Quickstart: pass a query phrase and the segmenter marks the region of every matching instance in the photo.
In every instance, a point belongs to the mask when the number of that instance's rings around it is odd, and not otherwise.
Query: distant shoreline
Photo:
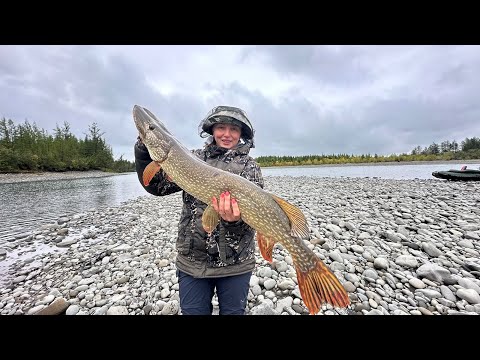
[[[421,161],[412,161],[390,162],[378,162],[356,163],[330,164],[299,165],[279,166],[262,166],[262,168],[269,168],[302,167],[334,167],[357,166],[387,166],[391,165],[393,166],[410,165],[433,164],[449,164],[453,163],[466,164],[480,164],[480,159],[472,159],[468,160],[443,160]]]
[[[46,181],[88,178],[105,177],[113,176],[118,175],[131,174],[129,173],[123,173],[105,172],[96,170],[94,171],[77,171],[55,172],[39,172],[17,173],[0,173],[0,184],[11,183],[25,182],[34,181]]]

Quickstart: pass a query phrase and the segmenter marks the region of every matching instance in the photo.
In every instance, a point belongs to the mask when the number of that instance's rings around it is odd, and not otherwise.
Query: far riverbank
[[[356,166],[377,166],[400,165],[412,165],[435,164],[456,164],[460,163],[465,164],[475,164],[480,163],[480,159],[470,159],[468,160],[443,160],[421,161],[412,161],[390,162],[371,162],[361,163],[323,164],[308,165],[304,164],[296,165],[274,166],[261,166],[266,168],[291,167],[333,167]]]
[[[59,172],[17,173],[0,173],[0,183],[12,183],[34,181],[62,180],[71,179],[91,178],[98,177],[105,177],[117,175],[128,174],[132,173],[123,173],[105,172],[96,170],[94,171],[75,171]]]

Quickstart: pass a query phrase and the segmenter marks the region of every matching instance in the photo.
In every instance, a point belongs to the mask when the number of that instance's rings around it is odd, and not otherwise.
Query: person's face
[[[225,148],[230,149],[237,145],[239,141],[241,134],[241,129],[239,126],[232,124],[218,123],[213,126],[213,135],[216,145]]]

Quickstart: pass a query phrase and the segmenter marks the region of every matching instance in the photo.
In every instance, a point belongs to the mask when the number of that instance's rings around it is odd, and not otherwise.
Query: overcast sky
[[[244,108],[255,129],[256,147],[250,152],[255,157],[263,155],[354,154],[375,154],[410,153],[413,148],[455,139],[459,142],[467,137],[480,136],[480,46],[158,46],[24,46],[0,45],[0,117],[14,120],[17,125],[27,120],[52,134],[56,124],[69,123],[73,134],[82,139],[88,131],[88,126],[96,122],[117,159],[122,153],[125,159],[133,160],[133,145],[137,135],[132,116],[132,108],[136,104],[146,107],[160,118],[169,130],[188,148],[200,148],[204,141],[197,133],[198,124],[210,109],[217,105],[229,105]]]

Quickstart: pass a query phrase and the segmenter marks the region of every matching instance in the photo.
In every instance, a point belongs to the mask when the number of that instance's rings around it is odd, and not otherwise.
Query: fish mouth
[[[146,109],[138,105],[134,105],[133,110],[133,114],[134,122],[139,133],[140,139],[144,140],[147,130],[149,127],[151,123],[151,119],[149,115],[145,110]]]
[[[143,107],[138,105],[134,105],[133,110],[133,115],[134,121],[140,136],[143,140],[148,130],[159,130],[162,134],[172,136],[172,135],[162,122],[151,112],[147,109]]]

